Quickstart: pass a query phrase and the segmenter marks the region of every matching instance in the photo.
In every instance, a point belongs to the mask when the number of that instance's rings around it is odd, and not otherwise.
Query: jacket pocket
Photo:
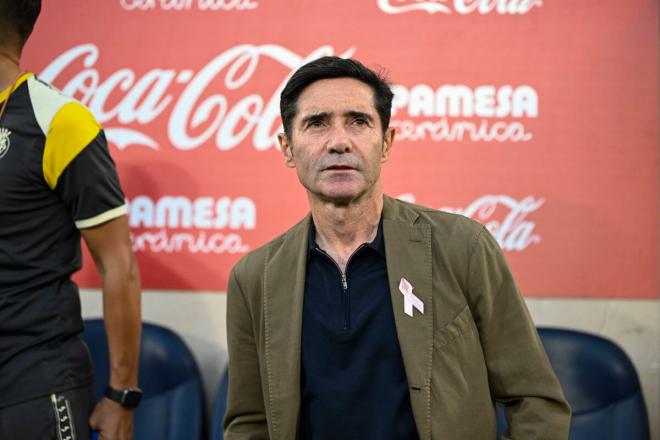
[[[455,318],[442,328],[435,332],[435,340],[434,342],[435,348],[441,348],[449,344],[462,337],[465,332],[470,332],[477,331],[468,305],[466,305],[458,314]]]
[[[488,375],[478,330],[467,304],[447,325],[435,331],[431,389],[432,438],[463,439],[496,439],[496,419],[490,392]]]

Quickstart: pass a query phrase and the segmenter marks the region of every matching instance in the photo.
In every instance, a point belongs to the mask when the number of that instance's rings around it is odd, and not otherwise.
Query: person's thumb
[[[100,426],[100,419],[101,419],[98,413],[99,413],[99,406],[97,405],[91,415],[89,419],[89,425],[92,430],[98,430]]]

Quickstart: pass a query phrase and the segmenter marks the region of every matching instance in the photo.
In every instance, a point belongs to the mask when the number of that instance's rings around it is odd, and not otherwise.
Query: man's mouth
[[[331,165],[325,168],[325,170],[332,170],[336,171],[347,170],[352,170],[354,169],[352,166],[343,164],[333,164],[335,165]]]

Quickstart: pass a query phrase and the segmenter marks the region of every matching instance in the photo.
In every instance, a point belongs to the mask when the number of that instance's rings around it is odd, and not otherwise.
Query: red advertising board
[[[657,297],[659,290],[660,158],[659,145],[658,4],[656,0],[567,2],[531,0],[322,0],[314,2],[250,0],[109,0],[101,2],[71,1],[47,2],[23,56],[25,67],[86,104],[103,124],[129,204],[133,243],[145,288],[224,291],[230,269],[238,258],[287,229],[308,212],[306,197],[293,171],[285,167],[275,137],[280,128],[279,93],[290,74],[303,63],[323,55],[354,57],[370,67],[385,69],[394,86],[393,125],[398,129],[392,156],[382,172],[387,194],[471,217],[487,225],[504,250],[525,296],[625,297]],[[84,286],[97,285],[92,264],[87,264],[77,280]]]

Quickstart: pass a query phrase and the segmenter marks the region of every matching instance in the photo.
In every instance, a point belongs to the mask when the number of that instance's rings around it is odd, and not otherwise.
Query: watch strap
[[[105,397],[106,397],[118,403],[124,407],[130,409],[137,407],[141,399],[142,395],[142,390],[138,388],[116,389],[112,388],[111,386],[107,386],[105,392]]]

